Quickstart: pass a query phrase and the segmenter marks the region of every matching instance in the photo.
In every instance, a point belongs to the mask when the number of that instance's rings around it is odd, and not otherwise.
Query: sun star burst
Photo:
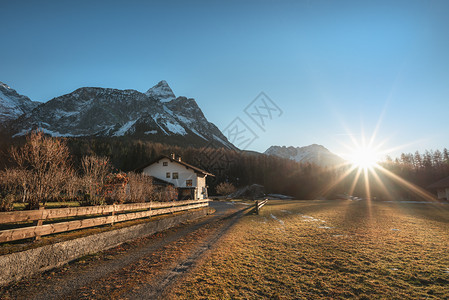
[[[361,146],[363,147],[356,147],[349,155],[349,159],[351,163],[354,167],[365,169],[370,169],[374,167],[377,163],[379,159],[379,153],[373,148],[365,146]]]

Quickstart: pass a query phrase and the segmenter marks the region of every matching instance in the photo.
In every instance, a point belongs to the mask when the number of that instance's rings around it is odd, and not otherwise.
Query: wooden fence
[[[34,238],[38,239],[42,236],[57,233],[120,222],[153,216],[171,213],[209,206],[209,200],[196,200],[169,202],[159,202],[95,206],[66,208],[50,209],[44,209],[25,211],[0,212],[0,224],[14,223],[19,222],[35,222],[34,226],[4,230],[0,230],[0,243],[30,238]],[[82,217],[84,216],[90,217],[85,219],[61,222],[49,224],[43,224],[43,222],[58,218],[77,217]],[[108,214],[108,216],[103,215]]]
[[[268,201],[266,198],[265,200],[258,202],[260,201],[256,201],[255,206],[255,210],[258,215],[260,210]]]

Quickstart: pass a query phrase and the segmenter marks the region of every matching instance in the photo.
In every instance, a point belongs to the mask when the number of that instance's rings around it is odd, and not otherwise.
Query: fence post
[[[256,202],[256,214],[259,215],[259,201],[258,200],[254,201]]]
[[[117,204],[113,203],[113,209],[111,215],[113,217],[112,219],[111,226],[115,225],[114,224],[114,218],[116,210],[116,205]]]
[[[36,227],[38,227],[42,226],[43,224],[43,217],[45,206],[43,205],[41,206],[39,206],[39,211],[41,212],[40,217],[37,221],[36,223]],[[36,233],[34,240],[35,241],[39,241],[41,238],[41,236],[37,234]],[[39,228],[35,228],[37,229]]]

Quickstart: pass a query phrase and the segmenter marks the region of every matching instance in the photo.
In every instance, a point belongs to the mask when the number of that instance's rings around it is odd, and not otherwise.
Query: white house
[[[186,163],[181,160],[181,157],[176,157],[173,153],[171,157],[163,155],[147,165],[138,169],[143,172],[142,173],[174,185],[174,187],[178,189],[178,199],[191,199],[195,200],[202,199],[207,199],[208,197],[206,182],[206,176],[214,176],[214,175],[203,170]]]
[[[427,187],[430,189],[436,191],[437,195],[437,198],[440,200],[449,200],[449,177],[446,177],[441,180],[434,183]]]

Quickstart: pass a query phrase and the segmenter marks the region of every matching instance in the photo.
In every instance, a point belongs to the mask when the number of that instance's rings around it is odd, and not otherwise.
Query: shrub
[[[167,201],[176,201],[178,197],[178,193],[177,189],[173,186],[171,185],[167,185],[165,193],[166,193]]]
[[[176,188],[174,186],[170,185],[169,185],[164,188],[158,190],[154,195],[155,200],[158,201],[163,202],[176,201],[178,197],[178,193]]]
[[[129,181],[126,190],[126,202],[149,202],[153,200],[154,196],[154,189],[152,179],[147,175],[130,172],[128,175]]]
[[[106,200],[102,197],[97,195],[96,194],[92,195],[86,193],[85,195],[84,193],[84,201],[85,205],[93,205],[91,206],[100,205],[104,205],[106,204]]]
[[[126,173],[118,173],[114,174],[109,174],[106,179],[100,193],[105,199],[107,204],[121,204],[125,202],[126,196],[126,189],[129,179]]]
[[[0,210],[1,212],[12,211],[13,209],[13,203],[15,202],[15,198],[13,194],[9,194],[4,197],[0,197]]]
[[[228,195],[232,193],[236,190],[235,186],[231,183],[225,182],[221,182],[223,183],[218,184],[216,188],[217,193],[221,195]]]

